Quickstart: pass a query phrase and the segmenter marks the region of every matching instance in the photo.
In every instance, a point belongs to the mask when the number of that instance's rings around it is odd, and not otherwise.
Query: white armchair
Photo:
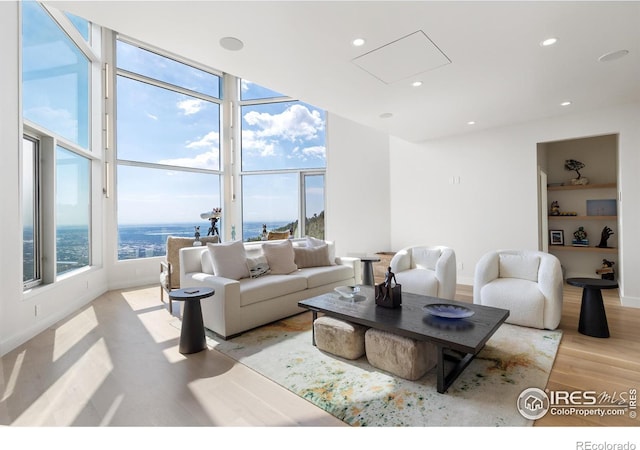
[[[563,299],[563,280],[561,266],[557,257],[548,253],[526,250],[500,250],[487,253],[479,261],[476,266],[473,289],[474,303],[501,308],[510,310],[510,314],[506,322],[518,325],[536,328],[553,330],[557,328],[561,319]]]
[[[416,294],[448,299],[453,299],[456,289],[456,265],[455,252],[450,248],[442,246],[409,246],[397,252],[390,261],[391,270],[395,273],[397,283],[402,286],[402,291]]]

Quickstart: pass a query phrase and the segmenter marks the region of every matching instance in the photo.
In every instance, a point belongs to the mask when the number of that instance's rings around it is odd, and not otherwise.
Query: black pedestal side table
[[[379,262],[380,258],[376,256],[363,256],[359,258],[363,262],[362,284],[365,285],[374,286],[375,282],[374,283],[373,262]]]
[[[608,338],[610,335],[602,296],[601,289],[613,289],[618,288],[618,282],[611,280],[588,278],[570,278],[566,280],[569,285],[575,286],[583,288],[581,307],[578,331],[583,334],[594,337],[604,338]]]
[[[175,290],[169,293],[170,300],[185,301],[183,312],[179,348],[179,352],[183,354],[188,354],[200,352],[206,348],[206,341],[200,300],[214,295],[214,288],[199,287],[197,288],[187,288]]]

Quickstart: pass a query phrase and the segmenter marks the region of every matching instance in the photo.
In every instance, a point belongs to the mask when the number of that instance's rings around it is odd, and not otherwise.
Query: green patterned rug
[[[211,336],[207,337],[208,345],[224,353],[352,426],[526,426],[534,423],[522,417],[516,408],[517,398],[524,389],[531,387],[545,388],[562,335],[561,331],[538,330],[503,324],[486,345],[445,394],[437,394],[435,370],[431,371],[417,381],[404,380],[369,366],[365,355],[355,362],[322,352],[311,344],[311,313],[307,312],[260,328],[227,341]]]

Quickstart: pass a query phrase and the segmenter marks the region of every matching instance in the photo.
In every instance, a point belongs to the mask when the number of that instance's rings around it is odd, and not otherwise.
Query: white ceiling
[[[640,2],[472,1],[351,1],[49,1],[53,5],[124,34],[215,68],[247,79],[353,120],[410,141],[419,141],[640,100]],[[387,46],[419,31],[434,45],[423,53],[419,44]],[[224,50],[218,40],[229,35],[245,42],[241,51]],[[602,54],[623,49],[630,51],[626,57],[605,63],[597,61]],[[539,41],[552,36],[559,40],[555,46],[541,47]],[[367,40],[363,47],[353,47],[350,42],[358,36]],[[373,58],[358,58],[384,46]],[[374,73],[360,66],[369,59]],[[409,78],[402,77],[425,68],[430,69]],[[565,99],[574,102],[566,108],[559,105]],[[424,83],[417,88],[410,85],[414,79]],[[379,118],[382,113],[393,113],[391,118]],[[387,60],[398,70],[388,71]],[[374,75],[376,70],[385,75],[383,80]],[[442,55],[444,59],[428,65]]]

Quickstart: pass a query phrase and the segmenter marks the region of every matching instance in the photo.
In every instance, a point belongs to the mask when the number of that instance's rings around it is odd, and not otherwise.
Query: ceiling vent
[[[387,84],[391,84],[417,75],[451,63],[450,59],[434,44],[424,32],[420,30],[353,59],[352,62],[373,76]]]

